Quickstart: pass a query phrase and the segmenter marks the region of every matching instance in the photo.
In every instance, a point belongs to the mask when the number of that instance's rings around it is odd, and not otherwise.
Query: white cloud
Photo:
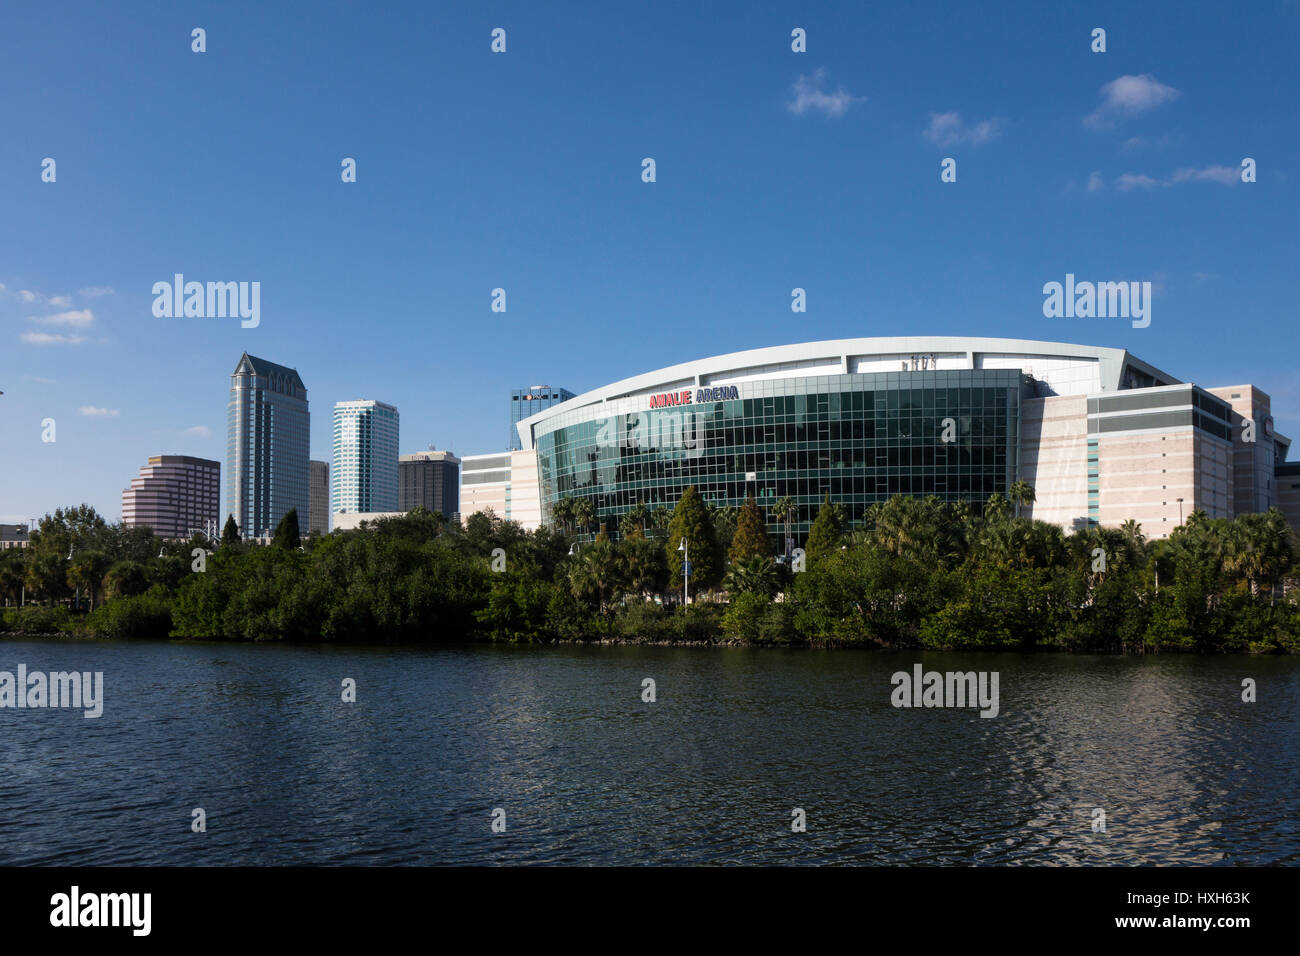
[[[78,410],[80,415],[92,417],[117,417],[119,414],[119,410],[92,406],[81,406]]]
[[[94,320],[93,313],[88,309],[72,310],[45,316],[29,316],[28,320],[37,324],[46,325],[73,326],[83,328],[90,326]]]
[[[788,104],[788,109],[799,116],[811,110],[817,110],[829,117],[841,117],[853,103],[864,101],[867,97],[853,97],[841,86],[832,93],[826,92],[823,88],[826,72],[823,67],[810,76],[799,76],[794,83],[792,91],[794,99]]]
[[[1159,82],[1150,74],[1120,76],[1101,87],[1102,102],[1094,112],[1085,118],[1085,124],[1095,128],[1106,128],[1114,125],[1117,120],[1149,111],[1178,97],[1181,93],[1177,89]]]
[[[48,299],[48,304],[55,307],[66,307],[71,305],[71,298],[68,296],[56,296]]]
[[[957,112],[940,113],[930,113],[930,125],[924,132],[925,137],[941,147],[962,143],[978,146],[996,137],[1001,131],[1002,121],[993,117],[971,125],[964,124]]]
[[[1172,176],[1172,182],[1177,183],[1192,181],[1203,182],[1203,181],[1216,182],[1225,185],[1234,185],[1240,181],[1241,171],[1236,168],[1224,166],[1210,166],[1202,169],[1186,168],[1176,170]]]
[[[36,345],[45,345],[62,344],[79,345],[86,341],[85,336],[55,334],[28,331],[23,333],[20,337],[23,342]]]
[[[1104,189],[1104,181],[1099,171],[1094,171],[1090,173],[1087,185],[1088,192],[1095,192]]]
[[[30,375],[24,375],[23,378],[25,380],[48,385],[57,384],[57,381],[53,379]]]
[[[182,434],[188,436],[194,436],[206,438],[211,437],[211,431],[207,426],[197,425],[184,430]]]
[[[1222,166],[1211,166],[1200,169],[1188,167],[1177,170],[1168,178],[1161,180],[1147,175],[1128,172],[1121,175],[1116,181],[1116,188],[1125,191],[1135,188],[1145,188],[1166,187],[1189,182],[1213,182],[1228,186],[1234,185],[1240,181],[1240,171],[1232,167]]]
[[[1149,176],[1127,172],[1117,178],[1115,185],[1118,190],[1125,191],[1135,188],[1152,188],[1160,185],[1160,182]]]
[[[37,301],[43,297],[29,290],[20,290],[17,294],[20,300],[26,303],[29,303]]]
[[[113,288],[104,286],[93,286],[78,290],[78,295],[87,298],[91,298],[114,294]]]

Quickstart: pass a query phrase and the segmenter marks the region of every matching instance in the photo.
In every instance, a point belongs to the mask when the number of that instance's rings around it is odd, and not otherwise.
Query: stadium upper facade
[[[1022,478],[1036,489],[1030,515],[1069,529],[1136,519],[1149,536],[1163,537],[1198,507],[1215,518],[1280,506],[1295,525],[1300,509],[1300,484],[1283,463],[1291,441],[1274,432],[1269,396],[1250,385],[1207,389],[1177,379],[1122,349],[1016,339],[917,336],[844,339],[755,349],[702,359],[635,376],[579,395],[518,423],[522,447],[536,452],[543,521],[563,496],[588,497],[610,534],[617,534],[618,517],[637,504],[671,507],[689,484],[719,506],[740,506],[747,494],[755,494],[774,532],[773,504],[789,495],[798,507],[794,536],[802,538],[826,493],[858,519],[867,505],[903,493],[982,503]]]

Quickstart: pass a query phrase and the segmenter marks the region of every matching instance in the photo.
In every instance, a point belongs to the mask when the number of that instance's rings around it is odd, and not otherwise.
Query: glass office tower
[[[309,412],[307,391],[297,371],[244,353],[232,374],[228,408],[226,512],[234,517],[244,538],[265,538],[271,536],[282,517],[296,507],[300,531],[305,534],[309,513]]]
[[[506,447],[508,451],[519,451],[522,447],[516,425],[523,419],[550,408],[575,396],[568,389],[539,385],[526,389],[516,390],[511,393],[510,424],[508,440]]]
[[[333,415],[333,481],[331,490],[332,512],[339,513],[397,512],[399,497],[398,459],[399,435],[399,413],[394,406],[374,400],[336,402]]]

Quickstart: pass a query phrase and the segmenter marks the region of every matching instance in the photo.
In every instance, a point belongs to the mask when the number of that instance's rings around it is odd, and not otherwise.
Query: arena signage
[[[715,386],[717,387],[701,388],[693,392],[689,389],[676,392],[650,395],[650,408],[654,409],[738,399],[739,395],[737,386]]]

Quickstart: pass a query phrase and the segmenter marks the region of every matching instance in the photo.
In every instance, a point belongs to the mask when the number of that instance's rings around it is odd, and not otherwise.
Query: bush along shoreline
[[[591,499],[563,498],[554,509],[555,526],[529,532],[488,512],[471,515],[463,528],[425,509],[366,524],[357,530],[299,538],[296,513],[287,514],[269,545],[243,543],[231,518],[220,540],[162,541],[146,528],[109,525],[87,505],[58,510],[41,521],[27,548],[0,552],[0,635],[346,643],[559,642],[1070,651],[1092,653],[1300,653],[1300,570],[1296,537],[1278,511],[1213,520],[1197,510],[1166,539],[1148,541],[1136,523],[1064,533],[1058,527],[1015,514],[1034,499],[1032,489],[1018,482],[1009,498],[996,495],[977,510],[968,503],[901,497],[871,506],[856,518],[824,499],[800,549],[779,557],[767,521],[788,527],[799,506],[782,498],[766,517],[752,497],[740,509],[716,508],[689,487],[672,509],[635,506],[613,530],[597,524]],[[685,543],[689,547],[691,603],[683,603]]]

